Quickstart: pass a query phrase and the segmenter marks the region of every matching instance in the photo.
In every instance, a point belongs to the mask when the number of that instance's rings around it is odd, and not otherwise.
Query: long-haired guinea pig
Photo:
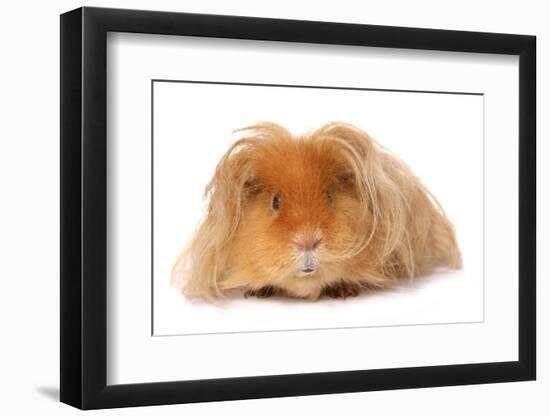
[[[244,136],[233,144],[218,163],[215,173],[204,192],[208,202],[206,215],[188,246],[174,264],[171,283],[189,297],[212,300],[232,289],[240,288],[248,295],[262,297],[278,294],[307,299],[317,299],[323,296],[340,297],[354,296],[364,289],[389,286],[402,278],[411,278],[428,273],[436,267],[460,268],[461,258],[453,226],[435,198],[408,166],[358,128],[345,123],[329,123],[311,133],[296,138],[278,124],[264,122],[238,130]]]

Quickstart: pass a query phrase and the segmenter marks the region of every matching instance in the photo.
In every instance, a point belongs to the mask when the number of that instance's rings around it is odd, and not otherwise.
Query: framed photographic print
[[[61,401],[85,409],[531,380],[536,376],[535,36],[528,36],[230,16],[93,8],[84,7],[61,15]]]

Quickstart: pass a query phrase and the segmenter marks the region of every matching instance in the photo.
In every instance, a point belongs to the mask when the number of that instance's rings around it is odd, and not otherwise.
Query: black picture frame
[[[87,409],[290,396],[532,380],[536,378],[536,104],[536,40],[533,36],[273,19],[244,17],[82,7],[61,15],[61,155],[61,280],[60,284],[61,308],[60,390],[61,401],[82,409]],[[106,38],[108,32],[122,32],[296,42],[517,55],[519,59],[519,271],[519,361],[506,362],[263,376],[119,385],[106,384],[107,348],[106,338],[107,320],[106,302],[107,184]]]

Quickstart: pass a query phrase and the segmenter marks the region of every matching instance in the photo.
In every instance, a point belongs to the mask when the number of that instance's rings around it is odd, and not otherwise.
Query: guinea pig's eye
[[[280,199],[280,195],[279,193],[275,193],[272,198],[271,206],[274,211],[278,211],[280,208],[280,203],[281,205]]]
[[[330,206],[332,206],[334,205],[334,201],[332,192],[329,190],[327,190],[326,195],[327,193],[327,198]]]

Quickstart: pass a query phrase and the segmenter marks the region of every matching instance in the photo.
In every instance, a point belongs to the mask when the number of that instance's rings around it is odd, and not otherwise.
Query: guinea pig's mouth
[[[303,268],[305,269],[301,269],[300,272],[303,275],[311,275],[316,272],[316,269],[314,268]]]

